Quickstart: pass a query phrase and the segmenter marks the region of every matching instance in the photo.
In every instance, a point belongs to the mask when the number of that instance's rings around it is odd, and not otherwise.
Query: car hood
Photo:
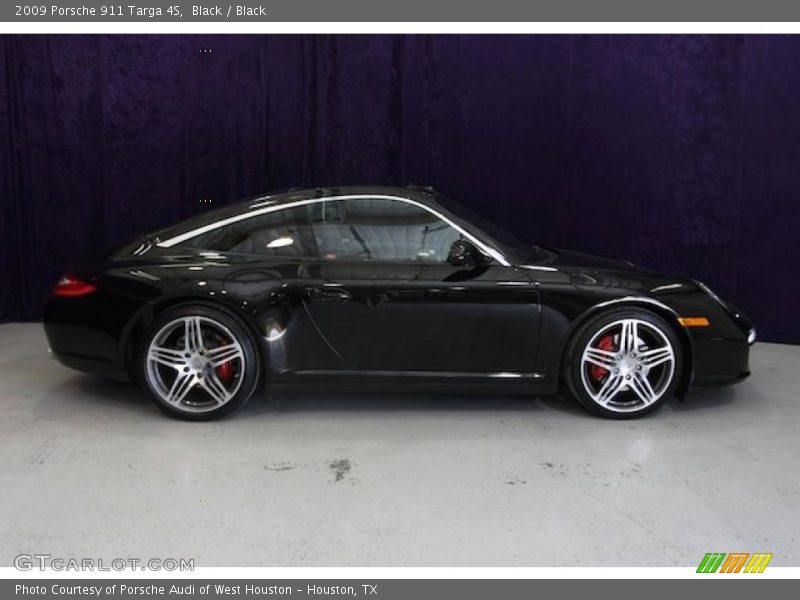
[[[652,272],[646,269],[639,267],[628,261],[620,259],[615,259],[582,253],[561,249],[552,249],[553,256],[551,264],[556,267],[572,268],[578,270],[608,270],[630,272],[634,272],[644,274],[651,274]]]
[[[538,279],[553,282],[569,282],[577,289],[587,288],[596,291],[600,289],[614,290],[614,294],[642,294],[656,296],[663,299],[669,296],[697,291],[697,285],[689,279],[661,273],[637,266],[625,260],[615,259],[560,249],[547,248],[543,249],[548,256],[547,260],[538,266],[523,265],[522,268],[539,269]]]

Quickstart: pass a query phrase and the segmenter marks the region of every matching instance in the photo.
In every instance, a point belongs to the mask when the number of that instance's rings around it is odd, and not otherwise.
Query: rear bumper
[[[142,303],[127,296],[104,290],[99,290],[89,295],[72,298],[52,297],[46,302],[43,317],[43,324],[53,357],[66,366],[77,370],[115,378],[128,378],[123,341],[132,316]]]
[[[130,375],[127,370],[112,362],[101,358],[63,353],[58,353],[51,350],[52,356],[60,363],[68,368],[105,377],[126,381],[130,381]]]

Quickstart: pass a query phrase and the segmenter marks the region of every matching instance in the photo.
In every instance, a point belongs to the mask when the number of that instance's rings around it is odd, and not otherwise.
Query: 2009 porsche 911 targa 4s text
[[[43,319],[53,354],[67,366],[94,373],[137,379],[166,413],[194,420],[221,416],[244,404],[261,386],[282,382],[375,383],[492,384],[511,390],[539,395],[556,393],[562,384],[586,409],[603,416],[621,418],[649,414],[671,396],[683,397],[690,384],[735,382],[749,375],[748,351],[756,336],[750,321],[698,281],[660,275],[625,262],[525,244],[428,188],[349,187],[294,191],[257,198],[196,217],[118,248],[79,260],[55,286]]]

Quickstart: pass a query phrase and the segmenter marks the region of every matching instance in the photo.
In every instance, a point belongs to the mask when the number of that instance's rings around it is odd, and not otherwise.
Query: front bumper
[[[751,344],[746,340],[712,339],[703,339],[694,341],[694,375],[693,384],[698,385],[720,385],[742,381],[750,375],[749,358]]]
[[[750,321],[738,311],[725,311],[724,313],[715,315],[716,324],[727,321],[726,327],[719,327],[709,330],[693,329],[694,363],[694,374],[693,383],[697,385],[721,385],[740,382],[750,375],[749,357],[751,348],[756,341],[756,330]]]
[[[748,377],[750,373],[749,359],[750,349],[756,338],[755,326],[740,310],[698,289],[693,292],[669,295],[662,298],[681,318],[704,317],[707,321],[706,325],[685,326],[684,330],[690,340],[690,349],[692,356],[692,371],[691,384],[700,385],[713,385],[739,382]]]

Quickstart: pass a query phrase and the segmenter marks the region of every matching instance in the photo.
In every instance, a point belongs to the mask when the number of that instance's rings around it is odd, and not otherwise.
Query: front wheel
[[[568,348],[565,370],[565,375],[569,388],[581,404],[593,413],[610,418],[632,418],[647,414],[657,409],[675,392],[682,370],[682,354],[680,342],[674,330],[664,319],[646,310],[626,309],[603,314],[592,319],[577,331]]]
[[[139,362],[139,374],[144,386],[162,410],[174,417],[190,420],[208,420],[220,417],[243,405],[254,394],[260,373],[257,349],[246,328],[226,312],[203,306],[183,306],[166,312],[158,317],[146,333]]]

